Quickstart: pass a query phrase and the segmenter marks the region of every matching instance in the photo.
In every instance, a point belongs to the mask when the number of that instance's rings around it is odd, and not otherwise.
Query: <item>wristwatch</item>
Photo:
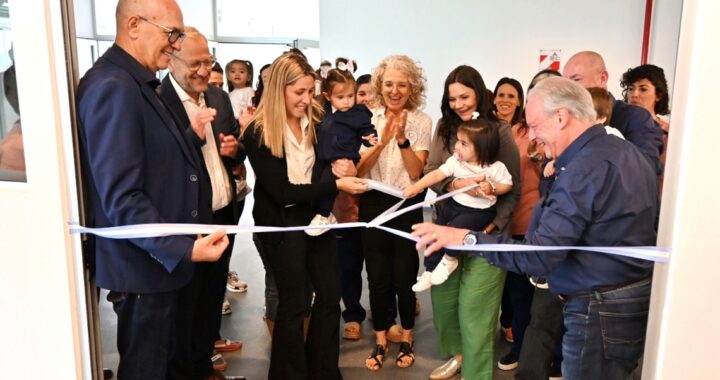
[[[397,144],[400,149],[405,149],[409,148],[411,144],[409,139],[406,139],[404,143],[399,143]]]
[[[468,246],[477,244],[477,238],[476,234],[472,231],[470,231],[464,236],[463,241],[463,245]]]

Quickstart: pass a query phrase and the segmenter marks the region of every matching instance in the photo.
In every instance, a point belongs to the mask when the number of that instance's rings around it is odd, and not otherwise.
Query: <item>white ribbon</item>
[[[141,224],[100,228],[90,228],[81,226],[76,222],[69,222],[69,233],[74,234],[85,233],[112,239],[144,238],[177,235],[189,235],[208,234],[223,228],[228,234],[302,231],[310,229],[317,229],[317,226],[271,227],[267,226],[235,225],[182,224],[174,223]],[[473,246],[457,245],[445,246],[445,249],[467,251],[491,251],[514,252],[541,251],[579,250],[623,256],[664,263],[668,262],[670,257],[670,249],[651,246],[600,247],[578,246],[547,246],[500,244],[482,244]],[[397,203],[369,222],[362,222],[342,223],[322,226],[323,229],[337,229],[361,227],[372,228],[378,228],[401,237],[417,242],[419,238],[413,236],[409,233],[381,225],[398,216],[419,208],[427,206],[479,186],[478,184],[473,184],[425,201],[398,210],[405,200],[396,187],[368,179],[368,185],[370,189],[378,190],[402,199]]]

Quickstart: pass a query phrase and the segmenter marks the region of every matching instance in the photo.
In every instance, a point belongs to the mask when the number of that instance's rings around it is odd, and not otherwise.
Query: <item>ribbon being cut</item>
[[[119,239],[142,238],[175,235],[186,235],[209,234],[219,229],[224,229],[229,234],[298,231],[316,228],[311,226],[277,227],[246,225],[169,224],[143,224],[101,228],[90,228],[81,226],[75,222],[70,222],[69,232],[73,234],[85,233],[112,239]],[[670,255],[669,249],[651,246],[598,247],[584,246],[549,246],[498,244],[484,244],[475,246],[456,245],[446,246],[445,249],[471,251],[500,251],[505,252],[573,250],[578,249],[605,254],[618,255],[664,263],[669,261]],[[476,183],[431,199],[400,209],[405,199],[402,194],[402,189],[383,183],[367,179],[369,189],[379,191],[400,198],[400,201],[371,221],[366,222],[340,223],[321,227],[328,229],[338,229],[358,227],[378,228],[401,237],[418,242],[419,238],[413,236],[408,232],[387,227],[382,225],[398,216],[421,207],[429,206],[437,202],[477,187]]]

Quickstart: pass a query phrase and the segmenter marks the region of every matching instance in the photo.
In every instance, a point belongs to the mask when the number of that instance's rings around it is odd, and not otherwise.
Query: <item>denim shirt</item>
[[[478,234],[478,243],[504,243],[552,246],[653,246],[656,242],[655,218],[658,212],[657,175],[651,164],[636,146],[615,136],[607,134],[601,125],[595,125],[581,134],[556,160],[556,179],[550,190],[535,206],[524,242],[496,236]],[[652,268],[652,261],[592,252],[577,249],[565,251],[488,252],[478,253],[492,264],[515,272],[547,277],[551,291],[557,294],[569,294],[601,288],[643,278]]]

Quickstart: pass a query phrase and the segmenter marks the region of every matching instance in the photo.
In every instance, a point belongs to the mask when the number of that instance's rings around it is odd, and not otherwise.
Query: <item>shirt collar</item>
[[[182,103],[189,101],[197,105],[205,105],[204,97],[204,93],[201,92],[197,103],[177,82],[174,78],[173,74],[169,73],[170,82],[178,95]]]
[[[309,120],[307,116],[308,115],[303,115],[303,116],[300,121],[301,131],[303,132],[303,136],[305,136],[306,135],[309,124]],[[290,128],[289,124],[287,124],[286,122],[286,126],[289,131]]]
[[[159,79],[150,71],[145,67],[135,58],[128,53],[121,47],[114,43],[108,50],[110,56],[123,63],[125,69],[138,81],[146,84],[154,90],[157,90],[160,84]]]
[[[557,159],[556,162],[556,168],[564,168],[582,148],[592,139],[599,135],[607,135],[603,125],[598,124],[589,128],[573,141]]]

